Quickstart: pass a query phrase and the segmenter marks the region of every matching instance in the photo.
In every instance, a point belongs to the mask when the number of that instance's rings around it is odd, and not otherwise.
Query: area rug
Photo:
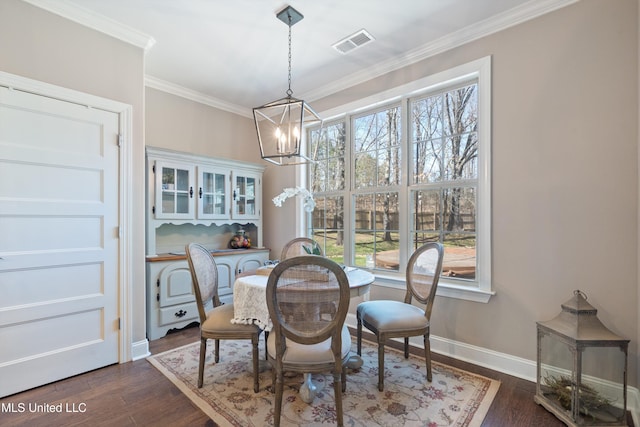
[[[438,363],[432,362],[433,382],[426,382],[425,359],[412,355],[406,360],[402,353],[390,348],[385,348],[385,387],[383,392],[378,391],[377,345],[363,340],[362,354],[363,364],[361,368],[348,372],[347,389],[343,396],[344,422],[345,426],[423,426],[432,427],[441,426],[476,427],[480,426],[499,387],[500,382]],[[149,361],[180,389],[193,402],[219,426],[253,426],[260,427],[273,425],[274,396],[271,386],[271,373],[268,363],[261,361],[264,371],[260,373],[260,391],[254,394],[251,370],[251,346],[248,340],[226,340],[221,342],[220,363],[214,364],[212,355],[213,343],[209,344],[204,376],[204,386],[197,389],[199,342],[149,357]],[[312,404],[303,403],[298,393],[303,376],[291,376],[285,379],[281,426],[335,426],[336,422],[332,375],[313,374],[313,379],[318,391]],[[261,358],[264,358],[264,344],[261,340]],[[356,346],[354,342],[351,350],[355,355]]]

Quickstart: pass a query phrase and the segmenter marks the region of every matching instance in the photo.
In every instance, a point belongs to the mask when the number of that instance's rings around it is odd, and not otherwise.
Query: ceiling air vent
[[[342,54],[345,54],[370,42],[374,40],[373,36],[372,36],[365,30],[363,29],[343,39],[332,45],[332,47]]]

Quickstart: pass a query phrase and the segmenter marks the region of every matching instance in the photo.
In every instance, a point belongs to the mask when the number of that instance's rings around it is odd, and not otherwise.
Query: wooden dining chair
[[[280,260],[284,260],[295,256],[306,255],[318,255],[323,256],[323,251],[318,242],[310,238],[304,237],[299,237],[293,239],[286,243],[282,250]]]
[[[229,339],[249,339],[252,343],[252,352],[254,387],[254,392],[259,392],[259,354],[258,347],[259,337],[262,331],[256,324],[235,324],[231,323],[234,313],[233,304],[222,304],[218,294],[218,270],[214,259],[209,250],[197,243],[187,244],[185,249],[189,266],[200,319],[200,335],[201,339],[198,378],[198,388],[202,388],[203,382],[204,365],[208,338],[215,341],[214,357],[215,363],[219,363],[220,349],[220,340]]]
[[[406,290],[404,302],[388,300],[365,301],[359,304],[356,311],[357,323],[357,353],[361,356],[362,325],[376,335],[378,346],[378,391],[384,391],[384,346],[388,338],[404,337],[404,357],[409,358],[409,337],[422,335],[424,339],[424,348],[428,381],[432,382],[432,376],[430,348],[430,319],[434,300],[441,271],[444,252],[443,245],[437,242],[431,242],[420,247],[413,253],[408,262],[406,273]],[[422,308],[412,304],[413,298],[425,307]]]
[[[349,305],[350,292],[348,279],[343,269],[335,262],[326,258],[312,255],[305,255],[283,260],[271,272],[267,282],[266,293],[268,309],[273,325],[267,344],[269,360],[272,366],[272,375],[275,393],[274,426],[280,425],[284,383],[284,372],[298,372],[306,374],[330,371],[333,375],[335,404],[338,426],[343,426],[342,392],[346,390],[346,373],[342,365],[348,360],[351,343],[351,339],[348,328],[344,324]],[[325,304],[334,304],[338,307],[333,314],[320,313],[317,308]],[[293,306],[295,311],[291,312]]]

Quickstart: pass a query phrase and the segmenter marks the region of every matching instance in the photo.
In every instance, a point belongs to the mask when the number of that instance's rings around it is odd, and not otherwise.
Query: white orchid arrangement
[[[281,207],[283,202],[287,199],[291,197],[298,196],[303,198],[303,204],[305,212],[312,212],[315,207],[315,201],[311,192],[305,188],[299,186],[294,188],[284,188],[282,193],[272,199],[273,202],[276,207]]]

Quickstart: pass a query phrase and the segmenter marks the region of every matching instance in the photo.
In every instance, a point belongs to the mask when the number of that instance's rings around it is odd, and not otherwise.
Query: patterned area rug
[[[349,426],[429,426],[480,426],[499,387],[499,382],[445,365],[433,362],[433,382],[427,382],[424,359],[411,355],[407,361],[401,352],[385,347],[385,391],[379,392],[377,388],[377,346],[363,340],[362,357],[363,367],[348,373],[347,390],[343,395],[344,423]],[[260,375],[260,391],[254,394],[251,370],[251,346],[249,341],[228,341],[221,341],[220,363],[213,364],[212,341],[208,345],[203,388],[197,389],[199,342],[149,357],[148,360],[168,378],[215,422],[221,426],[253,426],[260,427],[273,425],[273,408],[275,396],[272,392],[270,367],[263,359],[261,363],[265,369]],[[303,403],[298,393],[303,376],[286,377],[281,424],[287,426],[332,426],[336,425],[332,380],[332,375],[313,374],[313,379],[318,391],[312,404]],[[261,358],[264,358],[264,342],[260,341]],[[351,350],[355,354],[355,341]]]

